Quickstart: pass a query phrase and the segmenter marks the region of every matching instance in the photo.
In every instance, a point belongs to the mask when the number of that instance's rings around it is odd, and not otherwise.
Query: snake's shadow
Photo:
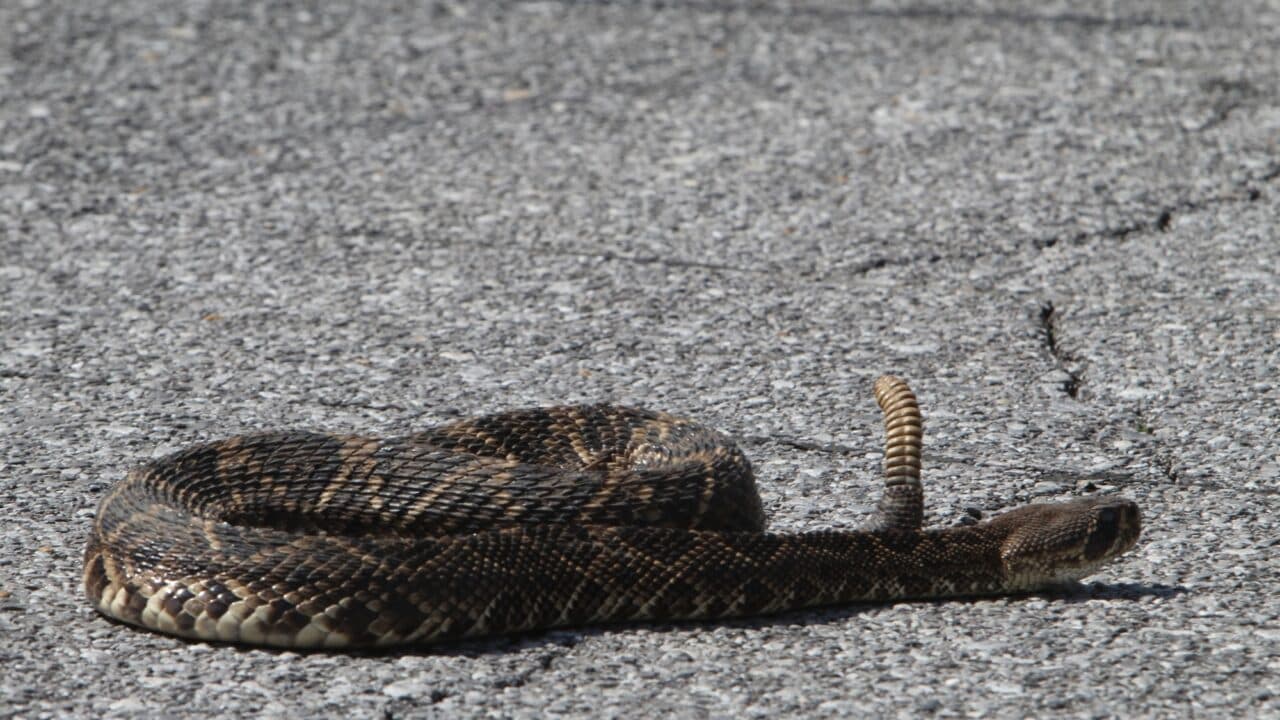
[[[677,633],[696,628],[731,628],[746,629],[782,626],[806,627],[828,625],[891,606],[908,605],[978,604],[1003,601],[1013,603],[1035,599],[1056,603],[1073,604],[1096,600],[1137,602],[1147,598],[1169,598],[1190,592],[1186,587],[1135,583],[1073,583],[1060,588],[1023,595],[992,597],[953,598],[872,604],[855,604],[788,611],[772,615],[726,619],[600,624],[572,628],[533,631],[494,638],[456,641],[419,647],[410,646],[381,649],[354,649],[280,650],[232,645],[238,651],[253,652],[309,654],[314,653],[337,654],[355,657],[423,657],[444,656],[477,657],[506,654],[533,649],[571,648],[586,638],[638,628],[654,633]]]
[[[1185,587],[1156,584],[1130,583],[1113,583],[1109,584],[1097,583],[1082,584],[1078,583],[1057,592],[1048,592],[1032,595],[1063,602],[1076,603],[1092,600],[1137,601],[1146,598],[1171,598],[1191,592]]]

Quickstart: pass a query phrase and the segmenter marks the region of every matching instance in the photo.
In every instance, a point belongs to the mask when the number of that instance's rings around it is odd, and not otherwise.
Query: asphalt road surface
[[[1280,459],[1280,147],[1280,5],[1274,2],[771,2],[283,3],[1,2],[0,18],[0,717],[1019,717],[1280,716]],[[687,414],[736,435],[754,462],[774,530],[856,527],[874,503],[881,431],[870,382],[885,370],[908,377],[925,407],[928,523],[945,525],[1026,502],[1117,492],[1140,502],[1147,522],[1140,547],[1071,592],[1027,597],[846,607],[725,623],[589,627],[380,655],[295,654],[189,643],[108,623],[92,611],[80,591],[81,551],[99,498],[131,466],[189,443],[277,426],[397,434],[466,414],[530,405],[608,399]]]

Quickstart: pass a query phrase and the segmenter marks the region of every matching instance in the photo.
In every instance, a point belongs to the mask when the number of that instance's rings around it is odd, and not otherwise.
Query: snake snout
[[[1090,562],[1096,562],[1125,552],[1135,544],[1141,531],[1141,515],[1137,504],[1128,499],[1118,499],[1099,503],[1094,509],[1093,523],[1085,543],[1084,552],[1085,559]]]

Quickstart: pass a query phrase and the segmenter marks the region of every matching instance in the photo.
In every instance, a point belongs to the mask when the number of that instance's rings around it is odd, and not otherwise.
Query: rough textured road
[[[540,717],[544,716],[789,717],[1255,716],[1280,714],[1279,436],[1280,432],[1280,3],[1052,2],[360,3],[96,3],[0,2],[0,627],[0,717]],[[187,643],[107,623],[80,596],[80,552],[99,497],[131,465],[189,443],[280,425],[393,434],[466,414],[522,405],[608,399],[680,412],[734,433],[754,460],[775,530],[856,526],[873,504],[880,428],[869,385],[884,370],[909,378],[925,405],[928,523],[948,524],[1024,502],[1116,491],[1139,500],[1148,520],[1140,548],[1073,593],[1038,597],[842,608],[730,623],[587,628],[389,655],[298,655]]]

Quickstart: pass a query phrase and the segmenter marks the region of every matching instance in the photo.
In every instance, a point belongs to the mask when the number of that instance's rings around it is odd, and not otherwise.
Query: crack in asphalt
[[[1136,16],[1126,17],[1108,17],[1083,13],[1067,13],[1044,14],[995,10],[990,11],[949,9],[924,6],[895,9],[885,8],[811,7],[789,4],[779,7],[763,3],[742,4],[712,0],[697,2],[667,3],[660,0],[649,5],[654,9],[661,9],[666,6],[703,12],[724,14],[741,13],[752,17],[775,16],[814,18],[826,22],[860,19],[910,20],[934,20],[944,22],[963,20],[1024,25],[1046,24],[1079,27],[1127,30],[1137,28],[1192,29],[1199,26],[1187,20]],[[564,0],[561,5],[610,5],[614,3],[583,0]],[[1213,27],[1230,27],[1224,24]]]
[[[770,275],[791,280],[826,281],[840,277],[862,277],[887,267],[910,267],[947,261],[971,262],[985,256],[982,252],[968,250],[952,253],[925,252],[894,257],[880,256],[850,264],[824,267],[790,268],[783,266],[761,266],[739,265],[656,255],[629,255],[602,248],[598,250],[544,247],[537,251],[543,254],[596,259],[603,261],[761,275]],[[1063,241],[1078,246],[1102,239],[1124,241],[1137,234],[1170,232],[1177,215],[1198,212],[1221,205],[1258,202],[1264,194],[1259,185],[1267,185],[1280,178],[1280,164],[1276,164],[1257,176],[1238,182],[1230,192],[1201,199],[1188,199],[1156,207],[1147,218],[1091,232],[1081,232],[1067,238],[1053,237],[1033,241],[1032,246],[1038,251],[1053,247]],[[1049,319],[1042,316],[1042,323]]]
[[[1078,360],[1073,353],[1061,347],[1058,338],[1056,309],[1050,300],[1042,303],[1039,320],[1041,332],[1047,351],[1053,359],[1056,366],[1067,375],[1067,379],[1062,383],[1062,391],[1073,400],[1078,400],[1079,393],[1084,381],[1083,372],[1072,369],[1074,365],[1080,364]]]
[[[1223,78],[1213,78],[1201,83],[1201,89],[1215,97],[1210,117],[1192,131],[1198,133],[1213,129],[1227,122],[1234,111],[1249,105],[1249,101],[1261,95],[1256,87],[1246,80],[1231,80]]]
[[[1236,203],[1251,203],[1262,199],[1262,191],[1256,185],[1269,183],[1280,177],[1280,165],[1275,165],[1256,177],[1236,183],[1230,192],[1201,199],[1188,199],[1158,207],[1146,220],[1140,220],[1092,232],[1080,232],[1065,240],[1078,247],[1100,238],[1124,240],[1135,234],[1153,232],[1169,232],[1176,215],[1183,213],[1194,213],[1218,206]],[[1053,237],[1037,241],[1036,248],[1041,249],[1052,247],[1064,240],[1060,237]]]

